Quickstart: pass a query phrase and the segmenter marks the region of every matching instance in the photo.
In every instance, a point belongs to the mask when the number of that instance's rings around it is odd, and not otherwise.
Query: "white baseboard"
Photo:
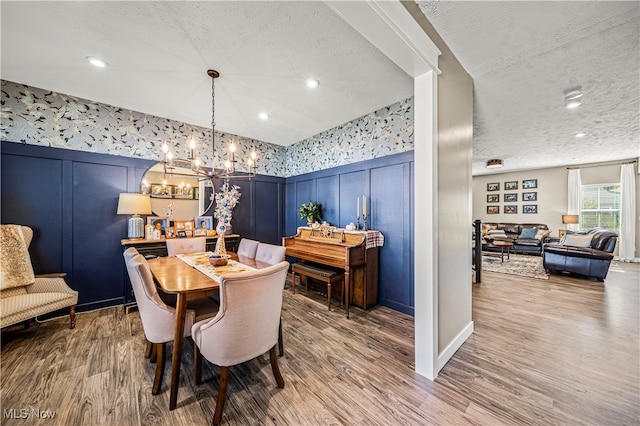
[[[621,259],[619,256],[615,256],[614,259],[614,260],[622,262],[633,263],[640,263],[640,258],[625,259]]]
[[[474,330],[474,324],[471,320],[462,330],[451,342],[438,356],[436,366],[436,378],[437,376],[437,372],[439,372],[454,354],[473,332]]]

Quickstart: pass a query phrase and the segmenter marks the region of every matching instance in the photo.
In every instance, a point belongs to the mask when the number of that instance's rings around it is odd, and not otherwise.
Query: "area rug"
[[[542,265],[542,257],[538,256],[522,255],[517,255],[511,254],[508,260],[505,254],[504,262],[501,262],[500,256],[490,255],[483,255],[482,262],[483,271],[487,271],[541,279],[548,280],[549,276],[545,271]]]

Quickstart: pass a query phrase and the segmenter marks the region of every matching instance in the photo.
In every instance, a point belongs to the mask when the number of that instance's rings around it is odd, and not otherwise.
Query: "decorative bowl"
[[[219,255],[214,255],[209,257],[209,261],[211,265],[215,267],[218,266],[225,266],[227,263],[230,257],[229,255],[223,255],[217,256]]]

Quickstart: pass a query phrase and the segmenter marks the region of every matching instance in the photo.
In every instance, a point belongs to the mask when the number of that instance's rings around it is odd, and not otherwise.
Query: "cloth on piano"
[[[377,247],[382,247],[384,244],[384,236],[380,231],[374,230],[363,231],[366,232],[366,249]]]

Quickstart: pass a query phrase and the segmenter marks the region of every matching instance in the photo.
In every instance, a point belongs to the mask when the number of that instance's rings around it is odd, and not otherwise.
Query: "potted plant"
[[[315,222],[319,222],[322,219],[321,206],[320,204],[312,201],[308,203],[302,203],[298,211],[301,219],[306,219],[309,226]]]

